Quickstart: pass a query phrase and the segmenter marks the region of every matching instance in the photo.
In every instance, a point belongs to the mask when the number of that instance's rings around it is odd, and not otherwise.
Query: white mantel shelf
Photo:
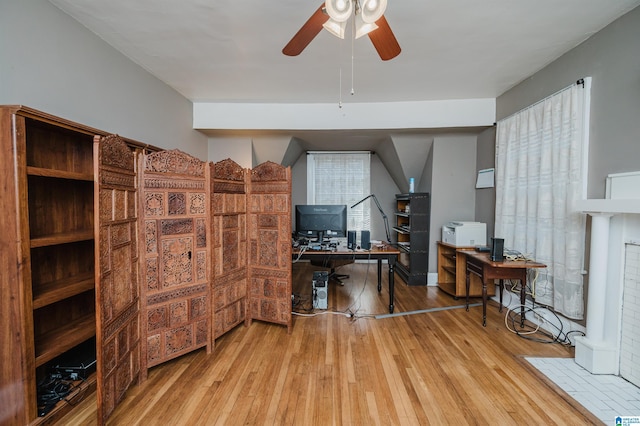
[[[576,205],[577,209],[586,213],[602,213],[625,214],[640,214],[640,199],[587,199],[583,200],[577,201]]]

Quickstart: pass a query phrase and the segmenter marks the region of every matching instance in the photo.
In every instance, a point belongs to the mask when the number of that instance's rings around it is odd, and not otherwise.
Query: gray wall
[[[0,5],[0,104],[22,104],[70,120],[162,148],[178,148],[203,160],[207,160],[207,137],[192,128],[192,103],[181,95],[137,65],[46,0],[1,0]]]
[[[495,188],[483,188],[474,190],[476,194],[475,215],[475,221],[486,223],[487,229],[487,242],[493,237],[495,224]],[[495,146],[496,128],[492,127],[484,131],[478,136],[477,143],[476,170],[481,170],[495,167]]]
[[[431,141],[431,145],[428,152],[424,167],[416,188],[416,192],[426,192],[431,193],[432,189],[433,179],[433,152],[434,148],[433,145],[433,141]]]
[[[431,202],[431,217],[429,255],[429,272],[437,273],[437,241],[441,240],[441,231],[443,225],[453,220],[462,221],[474,221],[475,211],[476,148],[477,147],[476,136],[462,135],[464,136],[443,136],[434,138],[432,153]]]
[[[640,6],[614,22],[540,71],[497,98],[497,120],[502,119],[546,97],[584,77],[592,77],[590,140],[588,181],[588,198],[604,198],[605,188],[605,179],[608,174],[640,170]]]

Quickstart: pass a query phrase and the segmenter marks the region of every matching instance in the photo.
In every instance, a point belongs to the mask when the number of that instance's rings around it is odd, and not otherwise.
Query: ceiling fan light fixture
[[[387,0],[361,0],[361,8],[360,15],[365,23],[374,23],[383,16],[387,6]]]
[[[323,29],[324,28],[333,35],[342,39],[345,37],[346,21],[339,22],[334,20],[333,18],[329,18],[323,25]]]
[[[325,0],[325,6],[327,13],[334,21],[339,22],[343,22],[347,21],[353,12],[353,4],[352,0]]]
[[[346,35],[346,24],[352,13],[354,18],[351,23],[352,29],[350,36],[354,39],[367,35],[381,59],[385,62],[396,57],[401,53],[401,49],[383,13],[387,4],[387,0],[324,0],[321,4],[281,51],[288,56],[298,56],[320,32],[325,29],[343,40]],[[336,19],[334,17],[336,11],[346,12]],[[378,13],[371,13],[377,9]]]
[[[355,39],[358,39],[363,36],[366,35],[372,31],[376,30],[378,27],[374,22],[370,23],[366,22],[362,19],[361,15],[356,15],[355,20]]]

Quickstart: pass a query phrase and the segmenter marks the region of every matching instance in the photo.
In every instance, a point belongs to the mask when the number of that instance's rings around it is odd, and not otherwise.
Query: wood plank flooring
[[[517,336],[507,330],[495,304],[488,305],[487,328],[481,326],[481,305],[469,310],[454,307],[465,304],[433,287],[410,287],[396,277],[395,314],[442,307],[454,308],[375,319],[376,314],[387,314],[389,301],[385,265],[382,293],[377,293],[376,265],[359,263],[342,267],[340,271],[350,275],[343,287],[330,282],[329,309],[314,316],[295,316],[291,335],[281,326],[255,322],[249,327],[239,326],[216,341],[214,353],[208,356],[200,350],[151,369],[147,381],[132,388],[109,421],[110,425],[441,425],[574,425],[602,423],[527,363],[523,356],[572,357],[572,349],[556,344],[535,343]],[[301,261],[293,266],[297,310],[302,312],[311,307],[311,275],[317,268]],[[95,425],[95,396],[80,403],[76,410],[62,420],[63,424]],[[352,317],[329,312],[352,313]]]

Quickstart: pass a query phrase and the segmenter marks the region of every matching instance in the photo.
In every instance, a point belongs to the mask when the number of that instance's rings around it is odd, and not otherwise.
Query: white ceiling
[[[571,49],[617,18],[640,4],[640,0],[389,0],[385,16],[402,49],[399,56],[389,61],[381,61],[368,38],[340,40],[323,30],[298,57],[282,55],[282,49],[321,4],[321,0],[49,0],[132,60],[193,102],[310,103],[418,101],[457,99],[495,98]]]
[[[389,0],[385,16],[402,49],[402,53],[391,61],[381,62],[367,36],[353,42],[355,93],[351,98],[351,39],[340,40],[323,30],[298,57],[288,57],[281,53],[283,47],[321,4],[322,0],[50,0],[122,53],[192,101],[292,103],[336,102],[339,95],[339,75],[342,68],[343,99],[361,102],[495,98],[580,43],[618,17],[640,4],[640,0]]]

